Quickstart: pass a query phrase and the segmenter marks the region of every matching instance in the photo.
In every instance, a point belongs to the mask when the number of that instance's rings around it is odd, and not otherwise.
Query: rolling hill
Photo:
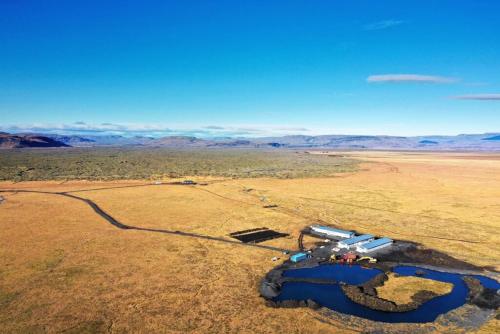
[[[69,147],[71,146],[61,142],[49,137],[38,135],[14,135],[3,132],[4,133],[0,133],[0,149],[28,148],[35,147],[41,147],[45,148],[54,147]]]
[[[500,151],[500,134],[496,133],[476,134],[463,134],[455,136],[441,136],[437,135],[405,137],[401,136],[334,135],[322,135],[316,136],[294,135],[279,137],[247,138],[216,138],[204,139],[191,136],[171,136],[156,138],[141,136],[130,137],[118,135],[89,135],[29,134],[18,134],[14,135],[1,133],[1,148],[46,147],[103,147],[107,146],[120,147],[128,146],[147,147],[182,148],[280,148],[303,149],[337,149],[360,150],[436,150]]]

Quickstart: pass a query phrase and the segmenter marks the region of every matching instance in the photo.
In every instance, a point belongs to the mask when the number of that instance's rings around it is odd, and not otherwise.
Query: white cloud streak
[[[382,30],[398,26],[405,23],[405,21],[399,20],[390,19],[388,20],[384,20],[367,24],[363,26],[363,30],[369,31]]]
[[[431,75],[411,74],[384,74],[380,75],[371,75],[365,80],[369,83],[397,83],[401,82],[424,83],[453,83],[458,81],[458,79],[454,78],[438,76]]]
[[[93,124],[79,121],[74,123],[64,124],[48,124],[42,123],[7,125],[0,125],[0,131],[15,133],[30,133],[51,134],[74,135],[111,135],[134,136],[149,136],[153,137],[170,136],[193,136],[205,138],[216,137],[257,137],[281,135],[296,134],[301,134],[309,131],[308,129],[300,127],[288,127],[269,125],[256,125],[251,127],[245,126],[221,126],[217,125],[199,126],[168,126],[160,124],[125,124],[105,123]]]
[[[500,94],[468,94],[470,95],[464,95],[450,97],[453,99],[462,100],[496,100],[500,101]]]

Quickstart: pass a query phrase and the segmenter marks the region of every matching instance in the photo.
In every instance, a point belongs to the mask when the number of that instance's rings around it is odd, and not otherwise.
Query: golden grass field
[[[97,215],[84,202],[56,195],[17,192],[1,194],[6,198],[0,206],[0,333],[90,333],[94,332],[235,333],[357,333],[367,328],[326,319],[318,312],[305,308],[288,309],[267,307],[258,292],[259,280],[277,263],[270,260],[273,256],[284,257],[280,252],[235,244],[176,235],[118,229]],[[142,227],[184,231],[225,238],[231,232],[263,226],[288,233],[289,237],[266,242],[262,244],[296,250],[299,231],[305,226],[319,220],[344,228],[415,241],[477,265],[500,269],[499,229],[500,225],[500,154],[349,152],[344,154],[364,161],[359,171],[326,178],[280,179],[265,178],[243,179],[217,179],[205,186],[178,186],[116,187],[145,183],[140,181],[86,182],[0,182],[0,189],[25,189],[55,192],[70,191],[75,195],[91,199],[112,216],[124,224]],[[500,331],[500,321],[492,320],[479,331],[494,333]],[[267,204],[277,204],[275,209],[262,208]]]
[[[442,295],[450,293],[453,287],[453,284],[417,277],[408,277],[400,276],[398,277],[392,273],[388,274],[389,279],[385,282],[383,286],[376,288],[378,297],[395,302],[395,303],[400,305],[409,303],[413,301],[412,297],[418,292],[422,290],[431,291],[438,295]]]

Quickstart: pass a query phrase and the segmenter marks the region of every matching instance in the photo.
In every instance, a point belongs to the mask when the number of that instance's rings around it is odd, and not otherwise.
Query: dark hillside
[[[43,148],[58,147],[71,147],[64,143],[44,136],[34,135],[13,135],[6,133],[0,133],[0,149],[26,148],[35,148],[39,147]]]

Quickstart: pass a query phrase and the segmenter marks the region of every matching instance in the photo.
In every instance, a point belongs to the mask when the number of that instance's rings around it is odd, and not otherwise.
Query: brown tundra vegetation
[[[100,333],[147,332],[182,333],[356,333],[368,330],[355,322],[341,322],[308,308],[270,308],[258,294],[260,278],[288,256],[272,248],[296,250],[298,233],[305,226],[320,221],[344,228],[418,242],[467,262],[496,271],[500,270],[500,200],[500,154],[373,152],[311,152],[312,159],[328,159],[328,155],[344,155],[352,166],[339,170],[328,166],[328,161],[320,165],[320,173],[299,173],[297,164],[288,178],[275,178],[268,174],[250,173],[252,177],[225,174],[187,175],[199,184],[186,186],[170,186],[168,172],[161,170],[162,185],[155,185],[149,180],[128,180],[98,181],[72,180],[0,182],[0,190],[35,190],[41,193],[13,191],[0,193],[4,199],[0,204],[0,333]],[[269,248],[244,245],[229,236],[231,232],[264,226],[290,235],[258,244]],[[144,229],[121,229],[109,223],[81,199],[48,193],[62,192],[92,201],[120,223]],[[477,330],[479,334],[500,332],[500,320],[493,319]],[[427,332],[446,331],[439,325],[418,325]],[[275,256],[280,258],[276,263],[270,260]],[[393,328],[404,330],[404,324]]]

